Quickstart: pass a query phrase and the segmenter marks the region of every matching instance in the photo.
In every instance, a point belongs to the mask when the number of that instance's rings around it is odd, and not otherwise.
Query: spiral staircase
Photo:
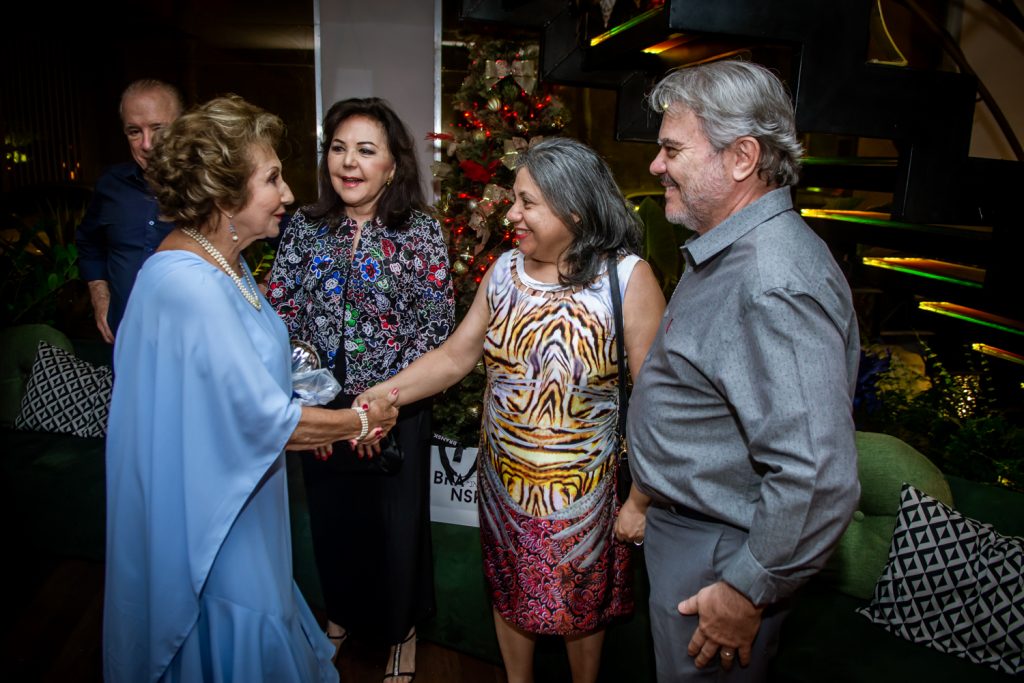
[[[660,118],[643,105],[643,96],[669,68],[737,56],[770,66],[784,78],[795,100],[798,131],[807,135],[809,153],[796,196],[805,219],[828,243],[850,279],[868,338],[897,342],[907,337],[925,338],[934,349],[969,347],[996,359],[992,365],[1019,396],[1024,376],[1024,262],[1024,220],[1014,201],[1024,188],[1024,162],[969,157],[978,82],[970,73],[909,67],[889,34],[878,3],[859,0],[667,0],[643,12],[630,2],[619,2],[607,26],[596,3],[525,0],[463,0],[462,18],[537,30],[540,37],[539,77],[552,83],[617,90],[616,137],[621,140],[655,141]],[[857,197],[884,197],[876,206],[844,207]],[[864,155],[865,142],[884,141],[885,155]]]

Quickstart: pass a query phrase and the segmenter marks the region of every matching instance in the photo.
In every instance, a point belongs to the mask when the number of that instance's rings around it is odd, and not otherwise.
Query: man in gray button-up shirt
[[[688,266],[674,293],[633,392],[627,421],[636,489],[654,499],[646,518],[646,556],[651,586],[651,614],[659,682],[695,680],[725,669],[727,680],[763,680],[789,595],[821,568],[848,523],[859,497],[851,403],[859,358],[858,329],[847,282],[827,248],[793,209],[789,187],[797,182],[801,149],[795,137],[792,105],[779,79],[762,67],[735,61],[713,63],[672,72],[654,89],[649,101],[664,114],[659,136],[660,151],[650,167],[666,188],[666,216],[698,232],[682,249]]]

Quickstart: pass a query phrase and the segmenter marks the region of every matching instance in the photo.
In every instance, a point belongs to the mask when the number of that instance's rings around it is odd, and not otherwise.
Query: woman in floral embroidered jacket
[[[393,110],[379,98],[353,99],[338,102],[326,113],[319,171],[320,200],[297,211],[283,235],[270,276],[268,298],[288,327],[291,338],[311,343],[344,386],[336,402],[349,406],[353,396],[390,377],[445,340],[453,326],[454,302],[447,251],[438,222],[427,214],[411,136]],[[314,549],[327,609],[327,633],[337,649],[350,632],[392,644],[386,680],[395,683],[410,682],[415,668],[415,623],[434,610],[428,491],[429,403],[403,406],[395,432],[406,458],[396,475],[343,472],[313,453],[303,454],[303,469],[309,503]]]

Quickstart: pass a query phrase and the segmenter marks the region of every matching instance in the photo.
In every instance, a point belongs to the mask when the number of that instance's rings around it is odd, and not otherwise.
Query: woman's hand
[[[361,403],[360,401],[365,395],[358,397],[354,405],[362,407],[366,412],[370,429],[364,438],[351,442],[354,449],[357,445],[375,448],[373,453],[379,453],[379,448],[376,444],[387,434],[397,421],[398,409],[395,405],[399,392],[397,388],[392,390],[382,397],[369,399]]]
[[[295,451],[306,451],[313,450],[317,458],[324,460],[330,457],[333,442],[346,439],[353,440],[361,433],[361,421],[356,411],[349,409],[331,409],[314,406],[303,406],[299,422],[285,446],[286,450]],[[368,431],[365,438],[358,443],[374,444],[388,432],[395,423],[398,413],[396,405],[399,391],[395,390],[380,398],[369,401],[365,404]]]
[[[639,492],[636,487],[632,485],[628,499],[622,505],[616,520],[614,531],[616,539],[623,542],[631,542],[639,546],[644,542],[646,519],[646,511],[650,504],[650,498]]]

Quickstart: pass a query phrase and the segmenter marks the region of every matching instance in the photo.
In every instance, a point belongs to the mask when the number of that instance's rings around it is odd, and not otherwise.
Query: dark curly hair
[[[423,195],[413,140],[407,128],[385,100],[375,97],[345,99],[334,104],[325,115],[322,128],[323,134],[318,174],[319,198],[314,204],[304,208],[306,215],[315,220],[325,220],[335,226],[345,219],[345,204],[332,185],[327,161],[333,136],[339,125],[353,116],[364,116],[379,123],[385,132],[388,149],[396,164],[395,173],[391,184],[384,188],[377,203],[376,216],[386,225],[392,228],[406,227],[412,210],[427,212],[428,208]]]
[[[146,177],[155,194],[162,216],[182,227],[198,227],[208,222],[218,209],[218,205],[226,207],[243,207],[248,201],[248,180],[254,170],[253,149],[261,146],[275,150],[284,134],[284,125],[281,119],[235,95],[225,95],[193,108],[161,131],[155,144],[146,170]]]

